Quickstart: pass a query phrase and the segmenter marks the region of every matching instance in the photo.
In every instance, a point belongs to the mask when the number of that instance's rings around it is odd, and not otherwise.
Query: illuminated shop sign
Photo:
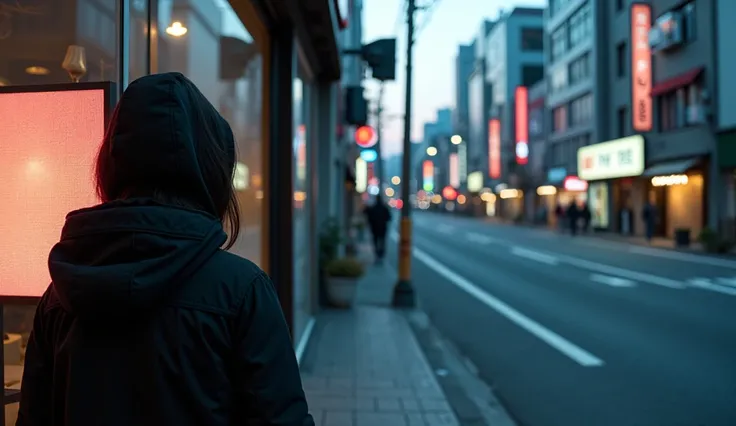
[[[461,182],[465,182],[467,179],[467,149],[466,144],[460,144],[458,147],[458,155],[459,161],[458,166],[459,174],[459,178]]]
[[[500,123],[499,119],[494,118],[494,119],[489,120],[489,127],[488,138],[489,154],[488,163],[489,169],[489,176],[493,179],[499,179],[501,176],[501,146]]]
[[[473,192],[479,192],[483,188],[484,180],[483,173],[478,171],[479,172],[474,172],[469,174],[467,179],[467,183],[468,191]]]
[[[457,153],[451,153],[449,157],[449,174],[450,186],[457,188],[460,186],[459,165],[459,159]]]
[[[356,192],[362,193],[366,191],[368,183],[368,171],[367,162],[362,158],[358,158],[355,165],[356,183]]]
[[[528,110],[528,92],[526,87],[522,86],[517,86],[515,92],[515,147],[516,163],[520,165],[526,165],[528,162],[529,149],[528,140],[529,135]]]
[[[567,170],[563,167],[559,167],[555,168],[549,169],[547,178],[550,183],[558,183],[564,180],[567,175]]]
[[[609,225],[609,218],[608,213],[609,206],[608,202],[609,198],[608,191],[608,186],[606,182],[590,183],[588,194],[588,201],[592,216],[591,219],[591,223],[594,228],[607,228]]]
[[[564,179],[563,187],[566,191],[575,192],[582,192],[588,190],[588,182],[580,179],[574,176],[569,176]]]
[[[430,160],[425,160],[423,164],[423,190],[430,192],[434,190],[434,163]]]
[[[658,176],[653,177],[651,180],[652,185],[656,187],[667,186],[684,185],[688,184],[689,179],[687,175],[681,174],[680,175]]]
[[[652,86],[652,54],[649,42],[649,33],[651,29],[651,5],[636,3],[631,6],[631,38],[630,42],[631,50],[631,63],[632,117],[632,126],[635,132],[646,132],[652,130],[653,103],[651,94]]]
[[[557,193],[557,189],[555,186],[549,185],[545,185],[537,188],[537,195],[542,196],[550,195],[554,195]]]
[[[580,148],[577,153],[578,167],[578,177],[583,180],[592,181],[637,176],[643,173],[645,166],[645,140],[640,134],[628,137]]]

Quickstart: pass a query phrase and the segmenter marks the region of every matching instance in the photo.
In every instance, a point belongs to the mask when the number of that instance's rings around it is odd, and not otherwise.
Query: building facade
[[[337,137],[337,88],[341,73],[338,36],[348,22],[349,7],[336,0],[310,0],[281,6],[262,1],[182,0],[141,0],[126,2],[111,0],[63,0],[44,3],[27,14],[22,7],[0,15],[0,84],[5,92],[40,84],[52,90],[58,84],[70,83],[70,77],[60,64],[69,47],[86,66],[82,82],[113,81],[116,99],[133,79],[149,74],[174,71],[187,75],[230,123],[236,140],[238,155],[234,185],[237,191],[243,228],[232,251],[257,263],[273,278],[299,356],[310,333],[313,315],[318,308],[317,229],[320,218],[336,215],[340,208],[334,193],[345,187],[344,162],[337,167],[333,161],[342,148]],[[6,306],[5,332],[27,334],[27,315],[33,315],[33,308]]]
[[[544,9],[516,7],[507,13],[502,13],[492,30],[488,34],[485,60],[486,64],[485,80],[491,87],[490,113],[489,118],[498,124],[499,135],[489,135],[488,169],[492,187],[502,186],[518,190],[515,197],[499,199],[498,211],[507,218],[516,218],[524,213],[523,191],[527,185],[524,178],[526,174],[526,164],[517,164],[516,146],[517,132],[516,92],[518,87],[528,88],[544,79]],[[527,117],[519,117],[527,126]],[[500,143],[490,143],[498,139]]]
[[[488,177],[488,121],[491,98],[491,89],[486,80],[486,69],[487,41],[488,35],[494,25],[493,21],[485,20],[481,24],[473,44],[474,48],[474,66],[467,79],[468,91],[468,131],[465,139],[467,144],[468,174],[479,173],[483,175],[483,179],[490,181]],[[472,193],[477,191],[467,188]]]
[[[460,45],[455,60],[455,105],[453,123],[454,133],[459,135],[464,138],[467,138],[469,114],[468,85],[468,79],[473,72],[475,61],[475,48],[473,44],[467,45]]]

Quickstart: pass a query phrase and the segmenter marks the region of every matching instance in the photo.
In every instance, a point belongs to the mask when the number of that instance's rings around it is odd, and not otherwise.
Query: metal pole
[[[375,174],[377,178],[380,193],[379,194],[383,192],[383,185],[384,181],[382,152],[382,120],[383,106],[384,86],[384,82],[381,80],[380,85],[376,113],[376,135],[377,139],[376,148],[377,155],[376,164],[376,169]]]
[[[416,8],[415,0],[408,0],[408,11],[407,50],[404,128],[404,133],[402,167],[402,180],[401,184],[402,194],[402,203],[400,229],[399,254],[399,274],[397,283],[394,288],[392,304],[397,307],[413,307],[415,303],[415,294],[411,282],[411,263],[412,253],[411,234],[412,228],[410,194],[411,162],[411,151],[412,77],[414,30],[414,16]]]

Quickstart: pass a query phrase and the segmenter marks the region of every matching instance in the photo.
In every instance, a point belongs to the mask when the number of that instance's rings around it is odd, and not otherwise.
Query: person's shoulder
[[[262,281],[267,280],[267,275],[260,267],[250,260],[224,250],[220,250],[213,255],[211,259],[194,274],[185,286],[177,299],[177,303],[189,304],[196,301],[196,308],[222,314],[236,314],[239,310],[242,303],[252,287]]]

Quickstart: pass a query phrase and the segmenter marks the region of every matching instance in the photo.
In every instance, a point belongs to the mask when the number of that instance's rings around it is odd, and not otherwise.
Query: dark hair
[[[237,196],[233,183],[233,178],[236,161],[234,152],[229,153],[224,150],[212,130],[207,126],[203,126],[194,149],[204,182],[211,199],[211,207],[203,205],[188,196],[186,189],[181,189],[176,182],[154,181],[147,179],[131,181],[125,179],[126,170],[117,163],[112,153],[113,133],[119,110],[119,103],[113,113],[112,118],[104,137],[97,157],[95,171],[96,191],[102,202],[107,202],[138,197],[149,197],[160,203],[203,211],[216,215],[223,223],[228,233],[228,239],[224,248],[229,249],[235,244],[240,232],[240,214]],[[199,109],[195,112],[201,117],[205,114]]]

